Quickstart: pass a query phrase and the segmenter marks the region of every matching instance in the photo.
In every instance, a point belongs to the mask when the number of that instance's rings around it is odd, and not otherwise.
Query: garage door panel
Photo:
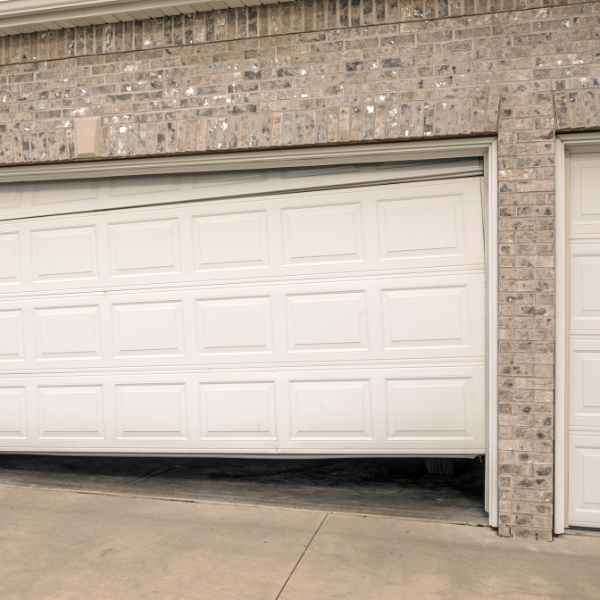
[[[246,354],[273,354],[275,347],[273,333],[272,298],[267,296],[240,297],[196,300],[197,310],[198,344],[199,355]]]
[[[600,232],[600,200],[597,192],[600,186],[600,160],[597,156],[574,155],[570,158],[571,166],[570,227],[572,235],[596,234]]]
[[[0,227],[0,287],[4,281],[11,291],[94,288],[113,289],[128,285],[194,282],[236,281],[271,278],[337,276],[343,273],[398,271],[433,268],[437,269],[471,265],[481,268],[483,257],[479,180],[432,185],[405,193],[398,187],[353,191],[304,194],[300,197],[182,204],[163,208],[126,210],[89,217],[48,217]],[[33,256],[22,252],[25,236],[32,236]],[[438,224],[429,231],[425,225],[428,220]],[[419,207],[422,202],[429,202],[427,211]],[[24,265],[19,267],[19,255],[23,255]],[[443,197],[436,205],[435,194]]]
[[[478,315],[469,313],[469,297],[467,284],[456,286],[442,286],[403,288],[382,291],[385,328],[385,349],[390,350],[421,350],[429,348],[470,348],[472,344],[472,330],[481,325]],[[475,322],[470,322],[470,317]]]
[[[109,329],[105,326],[108,321],[106,297],[92,294],[64,296],[11,301],[2,303],[4,310],[0,310],[0,372],[15,372],[15,368],[37,371],[51,369],[61,366],[65,368],[81,368],[84,363],[94,363],[96,367],[105,366],[109,356],[110,338]]]
[[[165,218],[108,224],[111,238],[111,276],[115,278],[134,276],[176,274],[181,274],[179,243],[179,220],[175,218]]]
[[[452,276],[434,275],[418,278],[399,278],[393,282],[385,282],[380,292],[384,329],[384,349],[390,355],[405,358],[484,356],[484,340],[480,334],[484,327],[485,319],[483,306],[485,290],[482,276],[474,274]]]
[[[228,271],[240,269],[265,269],[271,266],[268,248],[267,215],[266,209],[249,212],[235,212],[227,214],[197,216],[193,217],[195,260],[195,272],[224,270]]]
[[[82,376],[58,377],[54,376],[20,377],[3,377],[0,381],[0,447],[19,449],[58,448],[70,451],[88,447],[99,448],[105,446],[110,438],[111,425],[115,418],[107,419],[110,402],[110,386],[105,385],[104,377],[93,377],[90,372]]]
[[[102,360],[103,354],[100,327],[100,304],[86,303],[82,305],[36,307],[33,309],[36,335],[36,361],[57,360],[78,360],[85,359]]]
[[[600,427],[600,339],[596,340],[572,340],[570,362],[570,422],[571,426],[594,427]]]
[[[598,191],[600,184],[600,153],[584,155],[572,155],[569,160],[570,168],[570,220],[569,247],[570,257],[569,282],[570,286],[569,303],[569,358],[567,362],[569,383],[568,454],[569,458],[568,481],[569,494],[568,505],[568,525],[573,526],[600,528],[600,248],[600,198]]]
[[[363,227],[361,203],[331,205],[331,201],[328,197],[324,204],[298,208],[286,208],[282,209],[283,219],[283,238],[285,266],[354,262],[364,260],[363,237],[362,233]]]
[[[332,282],[251,286],[242,285],[204,289],[151,287],[134,294],[55,295],[40,299],[2,303],[6,310],[0,311],[0,371],[10,371],[15,361],[23,361],[29,369],[72,368],[81,361],[91,361],[104,368],[132,365],[182,365],[224,364],[309,363],[316,360],[338,361],[379,359],[404,361],[441,358],[480,357],[484,354],[484,337],[478,334],[484,327],[484,282],[480,274],[471,273],[460,275],[432,275],[425,277],[342,279]]]
[[[183,202],[206,199],[223,199],[255,193],[267,194],[339,187],[342,176],[345,184],[352,186],[401,181],[414,181],[423,178],[435,180],[435,177],[480,176],[483,170],[480,159],[466,158],[442,163],[428,164],[387,163],[381,164],[337,165],[321,167],[276,169],[229,172],[208,172],[176,175],[136,176],[119,177],[112,179],[92,179],[74,180],[69,187],[62,181],[48,194],[43,191],[50,182],[7,184],[0,185],[0,216],[4,219],[60,214],[82,211],[163,204],[167,195],[169,202]]]
[[[27,440],[28,435],[27,418],[26,387],[15,387],[0,385],[0,446],[3,442],[12,443],[16,440]]]
[[[479,357],[484,355],[483,338],[477,333],[483,330],[485,317],[483,308],[484,286],[482,276],[474,273],[462,275],[394,278],[376,278],[358,281],[350,280],[336,282],[278,287],[286,300],[288,331],[286,346],[289,350],[288,360],[315,360],[309,356],[326,353],[336,360],[349,360],[354,353],[364,353],[363,358],[351,358],[357,360],[386,358],[399,360],[421,358],[450,357]]]
[[[4,362],[24,362],[23,318],[21,309],[13,310],[0,310],[0,364]]]
[[[0,316],[0,447],[69,451],[161,452],[348,453],[465,453],[484,452],[484,281],[480,183],[478,179],[328,191],[127,209],[83,215],[29,219],[0,226],[0,286],[6,281]],[[192,189],[194,180],[182,176],[138,183],[124,180],[70,191],[92,205],[99,197],[130,202],[134,196],[169,199]],[[33,202],[33,187],[22,193]]]
[[[155,301],[123,302],[114,301],[112,305],[114,324],[113,328],[114,338],[115,358],[184,357],[186,353],[185,349],[183,329],[183,310],[181,300],[174,301]]]
[[[391,379],[387,381],[387,391],[389,415],[389,440],[400,441],[432,441],[439,442],[459,440],[469,442],[476,441],[478,432],[477,427],[476,394],[480,389],[473,377],[443,377],[434,375],[429,377],[419,378]]]
[[[426,451],[470,453],[484,450],[484,419],[482,399],[484,392],[484,364],[466,367],[434,366],[423,368],[379,368],[357,364],[350,368],[298,370],[225,370],[218,372],[180,372],[115,374],[104,376],[87,372],[60,377],[39,375],[34,382],[7,378],[0,387],[0,446],[6,448],[28,447],[43,450],[106,449],[112,451],[141,451],[146,450],[203,452],[260,449],[283,453],[304,450],[308,452],[337,451],[342,453]]]
[[[185,382],[177,383],[116,384],[117,436],[117,441],[135,441],[145,444],[164,440],[187,441],[187,416],[186,387]]]
[[[112,197],[135,196],[139,195],[164,197],[165,192],[171,193],[179,190],[184,182],[190,176],[170,175],[157,175],[153,176],[146,176],[142,178],[128,177],[121,177],[112,179],[108,188],[108,194]]]
[[[71,385],[38,386],[39,426],[39,439],[86,440],[104,440],[104,419],[103,388],[99,385],[89,386]]]
[[[287,333],[289,353],[306,352],[326,352],[369,351],[366,317],[366,290],[345,292],[333,291],[323,291],[318,293],[286,294],[286,311],[288,315],[288,324]]]
[[[48,281],[83,280],[98,280],[96,228],[84,226],[32,231],[31,237],[33,244],[33,283]]]
[[[383,260],[400,260],[415,257],[457,255],[465,255],[465,243],[463,227],[464,216],[461,196],[440,197],[431,198],[406,198],[399,200],[379,200],[379,211],[381,256]]]
[[[483,263],[483,241],[466,233],[473,230],[479,213],[479,192],[477,188],[478,182],[474,181],[465,186],[451,185],[438,188],[430,186],[403,191],[391,197],[378,198],[377,206],[378,212],[380,257],[382,261],[390,261],[400,264],[425,266],[435,260],[436,265],[449,264]]]
[[[354,369],[345,371],[332,369],[326,373],[314,372],[287,374],[289,396],[286,400],[291,410],[291,436],[281,451],[301,449],[343,449],[352,441],[352,448],[367,450],[378,447],[391,451],[406,449],[452,451],[483,449],[485,445],[483,402],[484,388],[484,366],[456,367],[431,366],[426,368],[402,368],[370,369],[356,365]]]
[[[216,442],[234,442],[243,444],[248,441],[256,441],[272,442],[267,446],[274,447],[277,435],[274,381],[258,382],[247,381],[243,382],[200,383],[201,423],[201,441],[210,445]]]
[[[570,325],[572,332],[581,331],[600,330],[600,243],[571,243],[571,267],[570,271],[571,285],[571,314]]]
[[[584,433],[573,431],[570,436],[569,449],[569,511],[568,518],[570,526],[591,527],[600,527],[600,435],[589,432]]]
[[[373,442],[372,425],[372,399],[371,382],[367,379],[357,379],[350,373],[345,376],[330,380],[302,380],[289,382],[289,402],[291,410],[291,441],[327,442],[350,441]]]
[[[77,180],[63,181],[37,182],[32,184],[23,186],[23,199],[26,204],[30,203],[35,206],[56,204],[90,202],[98,199],[102,181],[97,179],[75,179]]]
[[[0,186],[0,209],[1,213],[13,213],[22,207],[22,202],[23,188],[24,184],[20,183],[5,183]]]
[[[65,376],[39,375],[33,379],[4,379],[0,385],[0,448],[27,448],[51,451],[75,451],[105,449],[109,451],[136,451],[146,449],[192,448],[198,442],[200,425],[198,403],[192,384],[198,385],[195,378],[190,384],[190,375],[183,373],[162,374],[158,373],[130,375],[100,374],[83,371]]]
[[[20,236],[19,232],[7,232],[0,234],[0,290],[6,290],[8,286],[15,286],[15,284],[22,284],[21,275],[20,240]]]

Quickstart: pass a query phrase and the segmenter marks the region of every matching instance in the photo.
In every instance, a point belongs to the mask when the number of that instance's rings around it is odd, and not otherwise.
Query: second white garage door
[[[569,502],[568,521],[570,526],[591,527],[600,527],[600,191],[600,154],[574,155],[570,159],[570,315],[569,324],[570,368],[568,474],[569,488]]]
[[[0,366],[0,444],[5,451],[234,453],[383,454],[475,454],[484,452],[484,331],[484,271],[480,178],[450,180],[169,205],[169,190],[164,190],[165,205],[6,221],[0,228]]]

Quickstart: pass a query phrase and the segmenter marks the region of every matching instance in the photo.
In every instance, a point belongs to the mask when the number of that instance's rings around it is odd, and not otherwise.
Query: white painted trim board
[[[276,150],[258,150],[239,152],[166,156],[167,157],[137,158],[128,157],[74,162],[0,167],[0,183],[65,179],[74,179],[178,173],[227,171],[318,166],[341,164],[428,160],[449,158],[484,157],[493,144],[495,138],[466,138],[454,140],[402,142]]]

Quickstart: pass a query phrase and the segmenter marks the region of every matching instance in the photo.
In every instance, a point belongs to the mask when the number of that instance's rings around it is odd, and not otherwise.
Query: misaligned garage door
[[[570,526],[600,527],[600,191],[600,154],[571,155],[570,218],[570,384],[569,407],[569,485],[568,520]]]
[[[172,204],[186,178],[167,177],[148,180],[57,182],[10,188],[5,198],[19,198],[23,211],[67,212],[68,206],[103,209],[102,188],[106,198],[137,198],[130,203],[163,201],[163,205],[8,220],[0,228],[2,299],[0,317],[0,443],[3,450],[56,451],[335,454],[475,454],[484,452],[484,272],[480,177]],[[246,181],[248,194],[258,188]]]

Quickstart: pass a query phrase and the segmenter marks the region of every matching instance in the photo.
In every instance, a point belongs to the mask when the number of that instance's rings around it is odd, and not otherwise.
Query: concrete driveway
[[[0,599],[7,600],[422,600],[542,599],[597,600],[600,587],[600,537],[562,536],[552,543],[499,538],[490,528],[375,516],[363,517],[323,511],[191,501],[173,501],[98,492],[79,492],[0,485]]]

